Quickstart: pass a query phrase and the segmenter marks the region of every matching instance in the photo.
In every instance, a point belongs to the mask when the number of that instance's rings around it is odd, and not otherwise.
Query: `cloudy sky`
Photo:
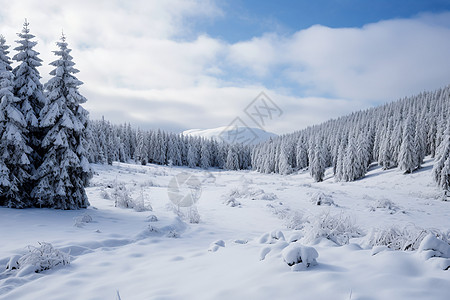
[[[115,123],[130,122],[136,126],[147,128],[161,128],[176,132],[193,128],[210,128],[228,125],[238,116],[250,126],[254,125],[243,111],[262,90],[284,113],[265,125],[265,129],[277,133],[288,133],[357,110],[374,106],[426,90],[431,90],[450,84],[450,0],[334,0],[264,1],[164,0],[76,0],[72,1],[50,0],[0,0],[0,32],[14,48],[25,17],[30,23],[30,28],[38,43],[36,49],[45,63],[39,68],[43,82],[47,82],[56,42],[63,29],[79,71],[78,78],[84,82],[81,92],[89,99],[85,106],[91,113],[91,119],[105,118]]]

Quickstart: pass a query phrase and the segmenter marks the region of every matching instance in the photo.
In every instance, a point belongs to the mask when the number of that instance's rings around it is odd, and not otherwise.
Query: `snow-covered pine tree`
[[[340,142],[338,149],[336,164],[335,180],[338,181],[342,181],[344,176],[344,161],[346,145],[346,139],[342,139]]]
[[[228,151],[226,159],[225,168],[229,170],[238,170],[239,168],[239,161],[237,151],[237,146],[233,144],[228,149]]]
[[[282,145],[280,151],[278,160],[279,168],[278,166],[279,172],[280,174],[285,175],[291,174],[293,171],[293,170],[290,164],[289,165],[288,150],[286,149],[286,145]]]
[[[37,200],[36,205],[61,209],[75,209],[87,207],[89,204],[85,189],[92,175],[86,152],[87,142],[85,138],[88,122],[88,112],[80,105],[87,100],[79,93],[78,88],[82,83],[73,75],[79,72],[75,67],[70,54],[71,50],[67,46],[66,39],[63,34],[60,41],[56,43],[59,49],[52,52],[60,58],[49,64],[56,68],[49,73],[53,76],[45,85],[47,101],[40,114],[39,124],[46,134],[41,144],[45,151],[43,162],[37,170],[37,183],[31,195]]]
[[[298,139],[296,146],[296,164],[298,169],[303,169],[307,167],[308,165],[308,155],[307,146],[303,138],[304,137],[302,137]]]
[[[210,145],[209,141],[205,140],[206,139],[201,139],[201,141],[200,148],[201,146],[200,155],[200,167],[204,169],[209,169],[207,168],[211,167],[211,156]]]
[[[358,148],[358,143],[355,137],[352,134],[349,139],[344,158],[343,163],[343,174],[342,179],[345,181],[353,181],[360,178],[364,176],[366,167],[363,162],[362,155]]]
[[[445,132],[444,137],[437,149],[436,152],[435,162],[432,171],[432,176],[437,185],[445,190],[449,190],[450,180],[450,122],[448,122],[447,128]]]
[[[188,152],[187,155],[187,162],[189,167],[194,168],[199,165],[200,161],[200,155],[198,147],[197,139],[195,139],[191,137],[192,138],[189,138]]]
[[[325,170],[325,164],[324,151],[320,140],[317,138],[315,143],[311,151],[310,157],[310,174],[313,179],[317,182],[319,182],[323,181]]]
[[[415,127],[411,115],[409,115],[406,120],[403,131],[403,137],[398,158],[398,162],[400,170],[405,171],[405,173],[410,173],[417,168],[418,163],[417,160],[416,147],[414,144]]]
[[[17,34],[20,39],[15,41],[20,45],[13,49],[19,52],[12,58],[20,64],[13,69],[14,79],[14,94],[21,100],[20,105],[20,109],[27,123],[28,135],[28,145],[34,150],[31,154],[30,160],[32,168],[35,169],[41,164],[43,151],[41,148],[43,133],[39,127],[38,120],[40,112],[46,101],[43,92],[43,87],[40,81],[40,76],[37,67],[41,66],[42,59],[38,58],[39,53],[32,48],[38,43],[32,40],[35,36],[30,34],[29,23],[25,20],[21,33]],[[34,184],[30,182],[25,186],[30,187]],[[23,191],[26,193],[30,192],[28,188]]]
[[[28,145],[28,139],[25,119],[20,109],[21,100],[13,95],[13,81],[14,77],[11,66],[11,62],[8,56],[9,51],[3,36],[0,36],[0,138],[0,206],[5,206],[17,208],[31,207],[32,203],[26,192],[26,186],[30,178],[30,161],[29,156],[32,150]]]
[[[137,138],[136,136],[137,143],[134,156],[136,161],[137,162],[143,165],[146,165],[147,163],[147,153],[145,145],[145,136],[144,132],[139,129],[138,128],[137,134]]]

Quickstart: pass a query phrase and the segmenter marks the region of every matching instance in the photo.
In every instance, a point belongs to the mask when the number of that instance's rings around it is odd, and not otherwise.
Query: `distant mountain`
[[[267,140],[271,137],[277,137],[277,135],[273,133],[267,132],[263,130],[258,128],[254,128],[233,126],[224,126],[220,127],[211,129],[192,129],[184,131],[182,135],[196,136],[223,141],[231,143],[257,144]]]

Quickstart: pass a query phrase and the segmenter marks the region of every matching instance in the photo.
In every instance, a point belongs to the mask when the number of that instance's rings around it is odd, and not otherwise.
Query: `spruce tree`
[[[59,49],[52,52],[60,58],[49,64],[56,68],[49,73],[53,76],[45,85],[47,102],[40,114],[39,123],[40,127],[45,133],[42,145],[45,151],[43,162],[37,170],[37,183],[31,195],[37,200],[37,205],[61,209],[73,209],[84,208],[89,205],[85,189],[91,176],[91,171],[87,157],[87,144],[86,137],[88,122],[88,112],[80,105],[87,100],[79,93],[78,88],[82,83],[73,75],[79,72],[75,67],[70,54],[71,50],[67,46],[66,39],[63,34],[60,41],[56,43]]]
[[[31,170],[29,156],[32,150],[28,145],[28,139],[25,119],[20,109],[21,100],[13,95],[13,84],[14,76],[12,71],[10,58],[8,56],[9,51],[3,36],[0,36],[0,138],[0,206],[6,206],[16,208],[30,207],[32,203],[28,195],[24,192],[27,188]]]
[[[403,131],[403,137],[398,158],[398,162],[400,170],[405,171],[405,173],[410,173],[417,168],[418,163],[417,160],[416,147],[414,144],[415,127],[411,116],[408,116],[405,122],[405,125]]]
[[[320,143],[319,139],[316,139],[316,142],[314,147],[312,151],[309,152],[311,152],[310,167],[309,165],[310,170],[310,174],[313,179],[317,182],[319,182],[323,181],[325,170],[325,160],[323,151],[323,147]]]
[[[32,172],[39,166],[42,160],[43,149],[41,149],[41,145],[43,134],[39,127],[38,120],[40,112],[46,101],[43,92],[43,87],[40,81],[40,76],[37,67],[41,66],[42,59],[38,58],[39,53],[33,49],[37,42],[31,40],[36,36],[30,34],[29,23],[25,20],[21,33],[17,34],[20,39],[15,41],[20,45],[13,49],[19,52],[12,58],[20,64],[13,69],[14,79],[14,93],[20,100],[20,109],[25,118],[27,129],[29,130],[27,143],[33,150],[30,158],[31,162]],[[28,182],[27,187],[33,186],[34,182]],[[29,187],[22,192],[29,193]]]
[[[450,180],[450,137],[450,122],[448,122],[447,128],[444,135],[444,138],[439,145],[436,151],[436,155],[432,173],[433,178],[437,185],[445,190],[449,190]]]

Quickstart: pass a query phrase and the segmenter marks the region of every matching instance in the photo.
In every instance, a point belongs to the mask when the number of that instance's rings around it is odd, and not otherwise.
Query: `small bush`
[[[40,247],[35,247],[30,245],[27,247],[29,252],[20,257],[16,256],[10,260],[7,266],[8,270],[18,269],[20,275],[25,275],[29,273],[39,273],[43,271],[48,270],[60,265],[66,265],[70,264],[70,258],[69,254],[59,251],[61,250],[56,249],[49,243],[43,242],[39,242]]]
[[[290,266],[293,271],[298,271],[305,270],[310,267],[317,265],[317,261],[318,255],[317,251],[312,247],[303,246],[297,243],[291,243],[290,245],[283,249],[282,254],[283,260]]]
[[[157,219],[156,215],[149,215],[147,218],[147,222],[156,222],[158,221],[158,217]]]
[[[190,207],[189,208],[188,212],[189,222],[192,224],[196,224],[200,223],[200,214],[199,214],[196,206],[195,205]]]
[[[333,200],[331,195],[327,195],[320,191],[319,191],[315,193],[314,193],[311,198],[311,202],[316,205],[320,206],[321,205],[335,206],[335,204]]]
[[[388,199],[384,199],[386,198],[376,201],[376,203],[370,207],[370,211],[383,210],[388,212],[391,214],[393,214],[399,211],[400,209],[395,203]]]
[[[427,235],[432,234],[441,240],[448,243],[448,240],[445,234],[437,230],[428,230],[410,225],[402,228],[397,226],[393,226],[382,228],[373,229],[367,237],[366,242],[367,246],[371,247],[378,246],[385,246],[393,250],[410,251],[418,250],[421,243]]]
[[[85,213],[81,215],[74,218],[74,226],[80,228],[84,226],[84,225],[93,221],[93,218],[87,213]]]
[[[312,242],[319,238],[325,238],[330,240],[339,245],[349,244],[350,238],[359,237],[362,235],[362,231],[354,224],[349,216],[345,216],[342,214],[336,215],[332,215],[329,213],[323,213],[321,215],[309,218],[302,229],[306,241]]]

